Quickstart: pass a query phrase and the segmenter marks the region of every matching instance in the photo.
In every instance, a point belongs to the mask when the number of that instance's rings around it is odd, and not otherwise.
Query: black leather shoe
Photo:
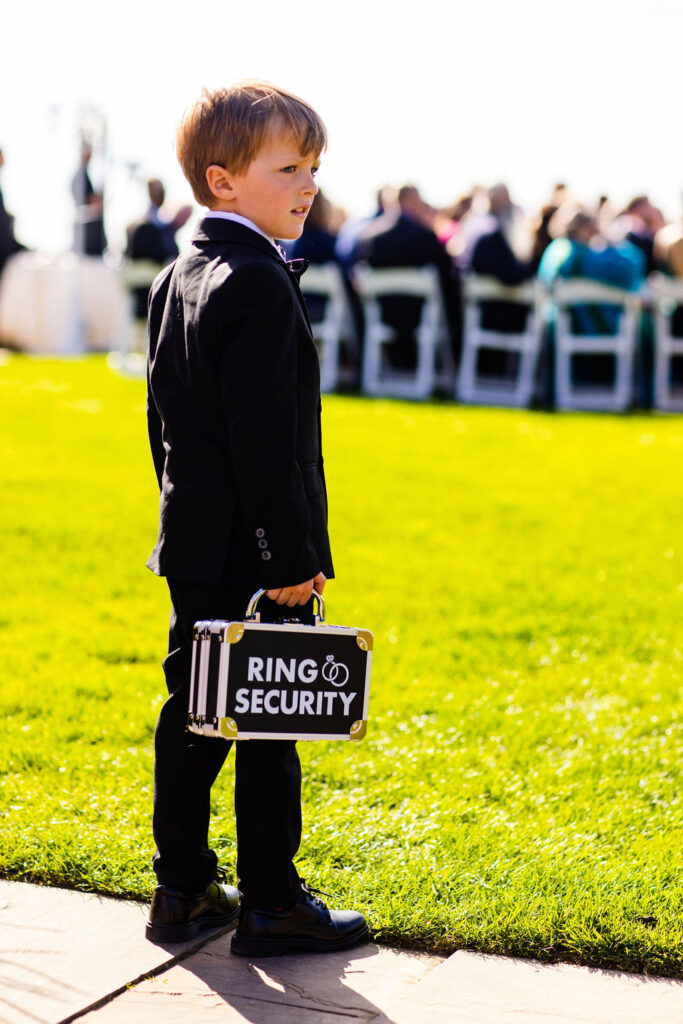
[[[201,930],[227,924],[236,919],[239,913],[239,896],[236,888],[214,881],[201,893],[188,894],[160,885],[155,890],[146,927],[146,938],[155,943],[169,943],[184,942],[196,937]]]
[[[365,941],[368,937],[368,927],[362,914],[351,911],[329,911],[324,902],[302,881],[301,895],[292,908],[282,911],[242,907],[239,922],[231,941],[231,949],[233,953],[252,957],[281,955],[290,952],[299,951],[322,952],[341,950]]]

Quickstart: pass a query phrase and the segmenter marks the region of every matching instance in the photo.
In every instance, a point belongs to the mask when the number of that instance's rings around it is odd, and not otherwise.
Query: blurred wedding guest
[[[185,225],[192,213],[192,207],[188,205],[181,206],[172,216],[164,214],[165,190],[162,182],[156,178],[152,178],[146,183],[150,205],[144,217],[128,226],[126,255],[130,260],[150,262],[161,267],[173,261],[179,255],[175,234]],[[135,303],[135,316],[139,319],[146,319],[149,287],[133,288]]]
[[[561,206],[570,199],[570,195],[568,187],[564,182],[559,182],[554,185],[552,194],[549,203],[559,208]]]
[[[631,242],[626,241],[610,244],[600,235],[596,216],[586,208],[573,203],[568,203],[559,208],[550,222],[550,232],[554,239],[544,253],[539,266],[539,277],[549,285],[558,277],[566,278],[578,277],[596,281],[632,291],[638,290],[645,278],[647,263],[643,252]],[[610,333],[614,328],[614,318],[600,330],[600,325],[587,307],[583,333]]]
[[[377,268],[421,267],[430,265],[436,268],[440,282],[445,311],[450,331],[452,351],[456,362],[459,354],[461,325],[459,280],[454,263],[432,229],[435,214],[414,185],[406,184],[399,189],[394,203],[381,215],[365,226],[359,236],[353,255],[354,262],[365,262]],[[382,317],[395,332],[398,338],[388,347],[388,355],[394,366],[402,368],[414,368],[417,354],[414,336],[421,314],[421,301],[405,296],[395,296],[382,301]]]
[[[293,259],[304,259],[313,264],[337,263],[341,266],[341,261],[336,251],[337,236],[333,229],[333,220],[334,214],[332,204],[320,189],[313,201],[306,218],[301,236],[287,246],[288,256]],[[320,295],[306,295],[306,279],[304,274],[300,282],[302,292],[305,298],[310,319],[315,323],[323,318],[325,301]],[[349,284],[345,281],[347,289]]]
[[[552,241],[552,237],[549,230],[549,225],[554,215],[557,211],[558,207],[552,204],[548,204],[543,206],[539,212],[533,231],[530,262],[535,274],[537,271],[544,253]]]
[[[78,253],[90,256],[102,256],[107,246],[107,240],[104,227],[104,199],[102,191],[96,191],[89,174],[89,166],[92,155],[92,147],[85,141],[81,145],[80,164],[72,180],[71,188],[76,207],[76,217],[74,247]]]
[[[605,237],[609,237],[610,230],[615,218],[614,210],[609,196],[602,194],[598,199],[596,209],[596,214],[599,230]]]
[[[532,233],[530,262],[534,272],[537,273],[543,254],[553,239],[550,233],[549,226],[555,213],[565,203],[569,201],[569,196],[567,188],[563,183],[559,183],[554,186],[550,198],[540,209],[532,225]],[[606,197],[601,197],[600,202],[606,201]]]
[[[654,238],[654,257],[657,268],[665,273],[677,278],[683,278],[683,219],[666,225],[659,229]]]
[[[531,240],[521,210],[513,204],[507,187],[501,182],[490,188],[488,194],[488,215],[480,218],[478,225],[469,237],[467,247],[460,260],[460,266],[475,273],[493,277],[507,285],[518,284],[532,276],[533,270],[530,261]]]
[[[179,251],[175,236],[177,232],[186,224],[192,212],[192,207],[188,205],[181,206],[173,216],[164,215],[165,190],[162,182],[156,178],[152,178],[146,183],[150,204],[144,217],[127,227],[127,244],[126,255],[132,260],[147,260],[164,267],[178,256]]]
[[[353,255],[359,236],[368,224],[383,215],[386,209],[395,203],[396,195],[396,189],[392,186],[386,185],[377,190],[376,197],[376,207],[373,213],[363,218],[349,218],[340,226],[337,237],[336,248],[337,255],[343,264],[350,265],[353,261]]]
[[[349,275],[348,268],[340,258],[336,246],[338,236],[337,227],[340,217],[340,210],[319,190],[313,201],[305,221],[302,235],[287,247],[288,256],[293,259],[304,259],[313,264],[323,264],[332,262],[338,265],[353,321],[354,338],[351,342],[352,353],[350,357],[354,373],[359,371],[360,354],[358,350],[358,340],[363,338],[363,320],[361,303],[354,289]],[[325,315],[326,299],[319,294],[312,294],[306,287],[306,274],[300,280],[301,290],[305,300],[308,313],[313,324],[322,320]]]
[[[466,272],[493,278],[505,285],[512,286],[519,285],[533,276],[535,269],[531,261],[531,237],[521,210],[513,204],[507,187],[501,182],[488,190],[488,210],[471,229],[467,245],[459,260],[460,267]],[[518,333],[524,330],[530,307],[507,301],[482,302],[481,323],[484,329],[509,333]],[[489,361],[493,361],[493,356],[486,356]]]
[[[475,195],[471,192],[463,195],[452,204],[437,211],[434,221],[433,228],[440,242],[448,247],[458,235],[461,223],[470,211]]]
[[[320,189],[313,201],[305,220],[302,235],[289,246],[289,253],[292,258],[302,258],[314,263],[337,262],[339,258],[336,251],[337,236],[333,229],[333,208],[331,203]]]
[[[683,278],[683,220],[663,226],[657,233],[654,240],[654,260],[657,268],[667,275],[679,279]],[[683,337],[683,304],[674,310],[672,318],[672,330],[675,337]]]
[[[26,248],[15,238],[14,231],[14,218],[5,208],[2,191],[0,188],[0,274],[9,257]],[[0,150],[0,168],[4,167],[4,156],[2,150]]]
[[[656,267],[656,262],[654,256],[654,238],[658,231],[665,226],[665,219],[660,209],[652,204],[647,195],[640,195],[633,198],[620,213],[617,218],[614,227],[615,238],[619,239],[623,238],[639,248],[645,255],[647,263],[647,274],[651,273]]]
[[[647,263],[644,253],[629,241],[609,243],[600,235],[596,216],[586,208],[569,201],[561,206],[550,222],[550,231],[554,238],[541,260],[537,276],[549,286],[558,278],[583,278],[631,291],[637,291],[646,277]],[[572,307],[573,330],[578,334],[597,335],[609,335],[618,331],[620,312],[614,305],[587,304]],[[612,379],[614,371],[614,357],[608,354],[575,357],[575,378],[591,385]],[[640,364],[639,383],[641,404],[649,405],[650,382],[650,359],[640,351],[636,354]]]
[[[330,231],[338,238],[339,232],[349,219],[348,211],[344,207],[330,202],[328,214],[328,223]]]

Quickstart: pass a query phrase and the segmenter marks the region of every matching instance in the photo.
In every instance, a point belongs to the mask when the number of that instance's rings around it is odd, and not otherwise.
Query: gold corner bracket
[[[236,622],[232,622],[228,627],[225,633],[225,642],[230,644],[239,642],[244,635],[244,627],[242,623]]]
[[[352,724],[349,735],[349,738],[353,740],[360,740],[365,737],[367,730],[367,721],[363,720],[358,720]]]
[[[356,637],[356,641],[360,649],[366,651],[372,651],[373,647],[374,639],[373,635],[369,630],[359,629]]]
[[[219,730],[222,736],[228,739],[236,739],[238,736],[238,728],[236,722],[231,718],[227,717],[219,719]]]

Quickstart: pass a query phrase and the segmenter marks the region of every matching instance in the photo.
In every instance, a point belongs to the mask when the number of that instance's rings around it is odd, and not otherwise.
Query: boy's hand
[[[277,589],[267,590],[266,597],[280,605],[284,604],[290,607],[307,604],[314,590],[322,595],[326,581],[325,575],[321,572],[312,579],[294,586]]]

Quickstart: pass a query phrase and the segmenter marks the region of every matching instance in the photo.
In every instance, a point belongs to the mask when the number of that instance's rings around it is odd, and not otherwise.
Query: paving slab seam
[[[220,938],[235,927],[234,921],[222,928],[215,930],[175,956],[154,968],[141,974],[134,979],[119,986],[91,1003],[87,1006],[59,1020],[56,1024],[70,1024],[89,1013],[102,1008],[119,996],[147,980],[152,979],[166,972],[214,941]]]
[[[398,996],[398,989],[406,990],[444,961],[439,958],[422,956],[372,944],[347,951],[324,955],[299,954],[250,960],[230,955],[229,936],[224,934],[188,958],[125,992],[85,1018],[89,1024],[138,1024],[142,1021],[160,1020],[173,1024],[209,1023],[235,1024],[249,1020],[255,1024],[307,1022],[311,1023],[390,1024],[386,1014],[386,1004]]]

